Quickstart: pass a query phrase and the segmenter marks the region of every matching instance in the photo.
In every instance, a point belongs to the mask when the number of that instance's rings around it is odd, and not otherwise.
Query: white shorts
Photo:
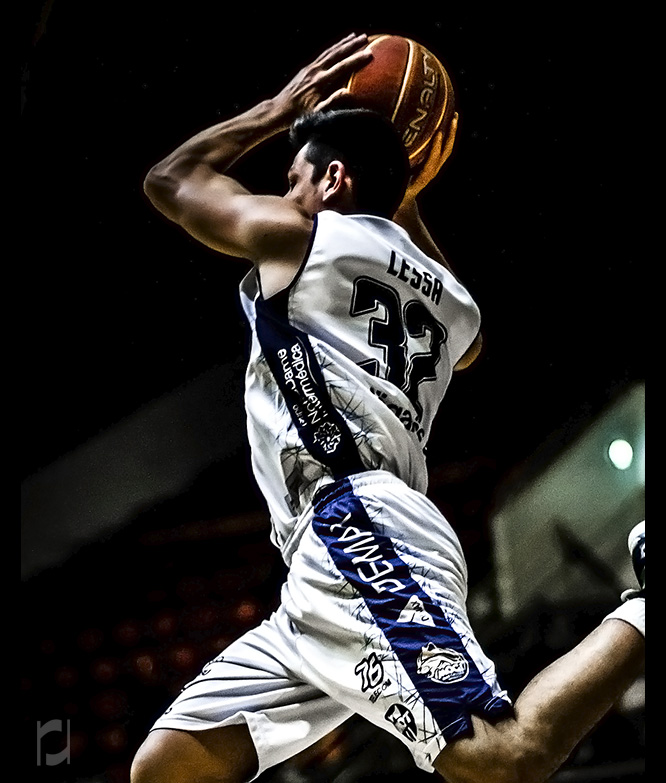
[[[195,731],[246,722],[259,758],[259,774],[313,744],[353,714],[358,714],[402,740],[411,751],[417,766],[432,773],[434,761],[447,742],[471,734],[471,713],[492,721],[511,715],[512,705],[498,683],[494,666],[475,641],[466,613],[466,567],[458,539],[447,521],[430,501],[387,472],[371,471],[340,480],[319,494],[304,521],[303,534],[293,554],[279,609],[267,620],[229,646],[189,683],[153,727]]]

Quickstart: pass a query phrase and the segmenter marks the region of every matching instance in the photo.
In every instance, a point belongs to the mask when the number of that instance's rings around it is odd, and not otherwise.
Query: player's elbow
[[[150,169],[145,178],[143,184],[144,193],[155,208],[173,220],[177,201],[178,183],[162,163],[158,163]]]

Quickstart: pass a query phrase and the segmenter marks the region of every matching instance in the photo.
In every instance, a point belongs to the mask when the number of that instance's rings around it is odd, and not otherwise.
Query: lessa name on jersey
[[[431,273],[403,258],[399,259],[394,251],[392,250],[387,271],[391,275],[402,281],[409,283],[412,288],[419,290],[427,297],[431,299],[434,304],[439,305],[443,290],[443,282]]]

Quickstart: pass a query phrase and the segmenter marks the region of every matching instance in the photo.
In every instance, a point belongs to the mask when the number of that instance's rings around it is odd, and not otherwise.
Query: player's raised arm
[[[458,115],[455,114],[445,136],[441,131],[434,136],[428,157],[419,169],[413,175],[403,199],[394,217],[394,221],[403,227],[409,234],[413,242],[428,255],[439,262],[455,275],[448,262],[434,240],[422,219],[418,206],[417,197],[422,191],[438,174],[451,153],[457,129]],[[480,332],[468,350],[455,366],[454,370],[459,371],[467,368],[477,359],[481,352],[483,344],[482,332]]]
[[[459,115],[455,113],[445,135],[441,130],[435,134],[430,145],[428,156],[421,166],[416,169],[412,175],[403,199],[394,217],[395,222],[402,226],[409,233],[412,240],[423,251],[454,273],[446,259],[432,238],[421,217],[417,202],[417,197],[423,190],[438,174],[451,153],[455,139]]]
[[[254,195],[226,173],[232,164],[248,151],[268,138],[287,129],[300,114],[324,107],[340,93],[339,84],[373,55],[365,49],[366,35],[350,35],[327,50],[297,74],[278,95],[233,118],[202,131],[181,145],[149,171],[144,184],[145,192],[155,207],[167,217],[181,226],[201,242],[220,252],[257,261],[263,256],[268,245],[287,255],[301,251],[303,232],[310,232],[311,216],[296,204],[277,197]]]

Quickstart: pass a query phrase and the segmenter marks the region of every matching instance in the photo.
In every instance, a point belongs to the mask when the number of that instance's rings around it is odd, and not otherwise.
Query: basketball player
[[[297,75],[275,98],[192,137],[149,172],[145,190],[157,209],[211,249],[252,262],[239,294],[254,335],[247,374],[246,404],[253,465],[271,513],[273,539],[289,567],[280,607],[269,620],[237,640],[206,666],[158,720],[134,760],[132,783],[198,783],[248,781],[307,747],[357,712],[406,743],[420,769],[440,772],[449,783],[530,783],[546,780],[640,673],[644,656],[644,593],[633,595],[576,648],[539,675],[512,704],[472,632],[466,615],[466,569],[460,545],[449,523],[426,497],[425,448],[433,418],[454,370],[467,366],[479,354],[480,311],[435,247],[419,215],[415,196],[436,174],[450,152],[456,128],[437,138],[425,167],[409,181],[404,148],[391,124],[370,112],[332,109],[345,93],[338,85],[367,61],[366,37],[353,35],[333,46]],[[237,159],[260,142],[290,128],[296,152],[289,174],[289,192],[283,197],[252,194],[226,173]],[[644,528],[630,541],[644,578]]]

